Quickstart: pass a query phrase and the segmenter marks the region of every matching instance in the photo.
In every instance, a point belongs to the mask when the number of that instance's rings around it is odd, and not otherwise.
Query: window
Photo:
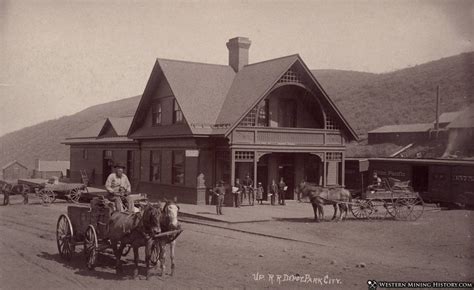
[[[152,103],[152,126],[154,126],[161,125],[162,121],[162,105],[160,101],[159,101]]]
[[[255,127],[253,126],[264,127],[269,126],[269,106],[268,99],[265,100],[261,102],[250,111],[242,121],[239,126],[248,127]]]
[[[87,158],[88,160],[88,153],[87,149],[83,149],[82,154],[82,158],[86,160]]]
[[[113,158],[113,154],[112,150],[105,150],[104,153],[104,159],[111,159]]]
[[[150,181],[155,182],[161,182],[161,151],[153,150],[152,152],[151,150],[150,163]]]
[[[178,123],[183,122],[183,115],[178,103],[177,102],[175,98],[173,108],[173,123]]]
[[[175,184],[184,184],[184,178],[185,156],[184,151],[172,151],[172,183]]]

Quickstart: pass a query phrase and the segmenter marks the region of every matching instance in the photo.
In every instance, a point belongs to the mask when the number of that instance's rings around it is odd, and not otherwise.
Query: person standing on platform
[[[261,182],[258,182],[258,185],[256,191],[256,197],[257,203],[262,204],[263,204],[263,199],[264,189]]]
[[[235,185],[233,189],[234,199],[234,206],[240,208],[241,202],[241,195],[244,189],[242,184],[241,183],[239,178],[236,178]]]
[[[279,204],[282,205],[286,205],[285,198],[286,198],[286,194],[287,186],[282,176],[279,183]]]
[[[272,179],[272,184],[270,185],[269,190],[271,201],[271,205],[275,205],[277,200],[279,200],[278,197],[278,186],[275,181],[276,180]]]
[[[224,202],[225,190],[224,183],[223,181],[219,181],[213,191],[216,197],[216,209],[217,215],[223,215],[222,211],[222,207]]]
[[[254,201],[255,197],[253,186],[253,180],[251,179],[249,174],[247,174],[243,182],[243,185],[246,193],[247,193],[249,201],[249,205],[254,205]]]

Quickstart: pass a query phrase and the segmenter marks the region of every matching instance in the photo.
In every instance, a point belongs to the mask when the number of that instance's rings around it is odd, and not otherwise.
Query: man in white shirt
[[[105,184],[106,189],[109,194],[109,199],[115,202],[116,209],[122,212],[125,210],[123,205],[122,198],[126,199],[128,206],[128,212],[134,212],[134,206],[133,199],[128,195],[131,191],[131,186],[127,176],[123,172],[125,167],[121,164],[114,165],[115,173],[111,173],[108,177]]]

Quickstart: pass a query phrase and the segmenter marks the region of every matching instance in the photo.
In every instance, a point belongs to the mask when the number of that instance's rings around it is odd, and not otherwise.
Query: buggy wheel
[[[421,197],[417,197],[409,200],[409,206],[411,207],[411,211],[409,217],[408,215],[408,220],[413,221],[418,220],[422,215],[424,211],[424,202]]]
[[[93,270],[96,264],[98,252],[98,242],[97,235],[95,229],[92,225],[89,225],[86,230],[84,240],[84,252],[86,259],[87,268],[91,270]]]
[[[408,220],[412,210],[410,199],[404,198],[400,198],[395,201],[394,205],[395,209],[395,219],[400,220]]]
[[[392,216],[390,217],[395,217],[395,215],[396,215],[394,202],[390,202],[384,201],[383,207],[384,207],[388,215]]]
[[[69,201],[73,203],[79,203],[80,198],[82,194],[83,190],[79,188],[75,188],[70,190],[67,196],[68,200]]]
[[[352,214],[358,219],[366,219],[370,217],[374,210],[374,206],[370,200],[357,200],[353,205],[352,203],[351,210]]]
[[[153,265],[151,266],[156,266],[158,262],[159,258],[159,242],[157,241],[153,241],[151,248],[150,259],[150,263]]]
[[[40,190],[38,194],[44,204],[50,204],[54,202],[56,198],[56,195],[54,191],[50,189],[44,188]]]
[[[73,241],[73,230],[71,222],[67,215],[61,214],[58,220],[57,225],[56,233],[57,245],[59,253],[61,258],[68,260],[70,260],[75,251],[75,245]]]

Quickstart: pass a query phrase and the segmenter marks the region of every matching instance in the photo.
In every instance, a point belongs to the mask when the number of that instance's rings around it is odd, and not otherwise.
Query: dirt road
[[[66,212],[67,203],[58,202],[49,207],[38,204],[22,205],[21,200],[12,197],[12,205],[0,208],[0,289],[99,288],[103,289],[142,288],[188,288],[192,287],[285,288],[367,289],[366,281],[370,279],[390,281],[426,280],[474,281],[473,239],[474,212],[460,210],[454,211],[428,210],[421,219],[415,222],[399,222],[388,220],[365,221],[350,220],[338,223],[326,222],[315,224],[310,219],[312,212],[308,207],[308,219],[292,219],[276,221],[233,225],[219,224],[242,231],[235,231],[192,223],[183,223],[184,230],[177,242],[175,277],[154,275],[149,281],[144,280],[142,268],[140,279],[132,280],[132,253],[125,257],[124,277],[115,276],[113,257],[108,254],[101,255],[98,267],[93,271],[87,270],[79,246],[71,262],[62,261],[57,252],[55,237],[56,222],[59,215]],[[304,241],[302,242],[285,240],[240,232],[256,232]]]

